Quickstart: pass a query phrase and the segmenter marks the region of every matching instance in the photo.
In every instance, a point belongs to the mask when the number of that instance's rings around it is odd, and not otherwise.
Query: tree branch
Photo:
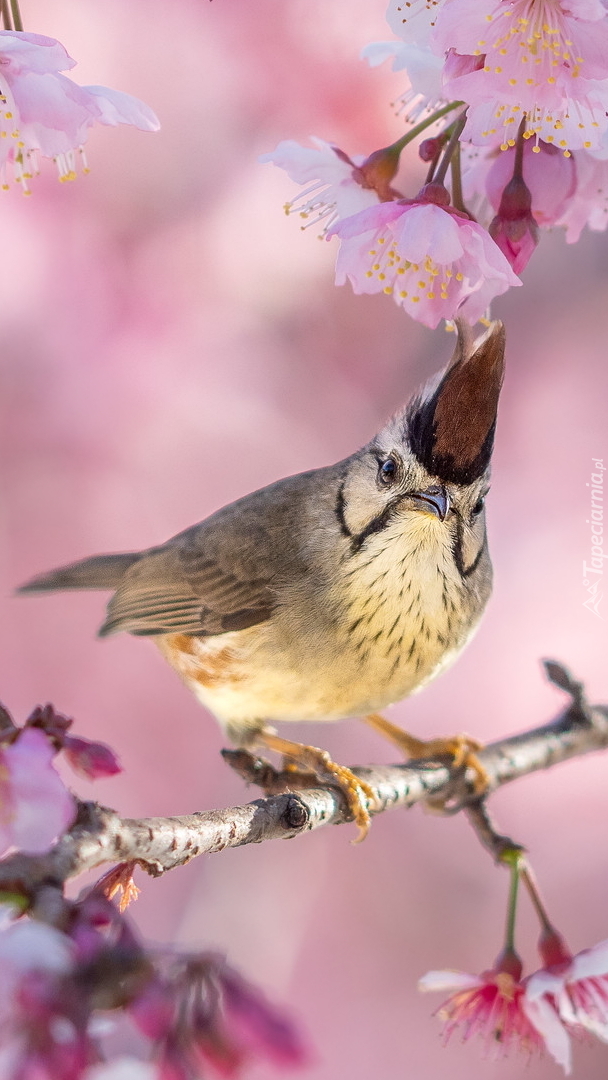
[[[79,803],[76,821],[47,854],[36,856],[17,852],[0,861],[0,891],[24,894],[33,899],[42,890],[53,890],[79,874],[109,862],[135,861],[154,877],[199,855],[272,839],[286,839],[317,828],[351,820],[340,791],[321,785],[309,789],[272,794],[243,806],[200,812],[185,816],[138,819],[121,818],[116,812],[93,803]],[[579,684],[564,685],[563,679],[559,684],[571,694],[571,705],[549,724],[488,745],[478,754],[490,778],[489,792],[520,777],[577,756],[608,747],[608,705],[586,706]],[[410,807],[422,801],[444,808],[452,803],[454,810],[468,806],[463,794],[465,778],[443,765],[421,763],[404,765],[357,767],[352,770],[373,788],[377,802],[372,814],[398,807]],[[268,790],[285,784],[284,775],[243,751],[225,751],[225,755],[242,775],[262,783]]]

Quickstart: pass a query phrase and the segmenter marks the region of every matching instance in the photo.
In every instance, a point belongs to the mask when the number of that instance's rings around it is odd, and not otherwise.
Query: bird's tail
[[[120,553],[114,554],[93,556],[37,576],[19,587],[18,593],[31,593],[47,591],[79,589],[115,589],[119,584],[126,570],[141,558],[141,553]]]

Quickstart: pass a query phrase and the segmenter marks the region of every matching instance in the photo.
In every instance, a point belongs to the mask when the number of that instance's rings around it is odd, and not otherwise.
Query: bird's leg
[[[476,752],[483,748],[481,744],[467,735],[461,734],[451,737],[421,740],[411,735],[378,714],[372,714],[363,718],[365,722],[398,746],[407,756],[411,760],[431,759],[447,756],[451,757],[455,768],[463,767],[471,769],[475,775],[473,786],[476,794],[483,794],[489,786],[489,777]]]
[[[314,777],[322,781],[329,779],[344,795],[359,831],[358,842],[364,839],[369,829],[371,821],[368,805],[375,803],[374,791],[367,783],[358,777],[348,768],[333,761],[329,753],[325,750],[285,739],[267,729],[255,734],[255,744],[272,750],[282,755],[285,759],[284,768],[286,772],[297,772],[300,778],[304,769],[314,783]]]

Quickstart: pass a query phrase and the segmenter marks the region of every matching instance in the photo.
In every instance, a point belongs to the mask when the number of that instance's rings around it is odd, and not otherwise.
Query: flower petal
[[[447,991],[473,988],[483,986],[483,981],[480,977],[459,971],[443,970],[435,970],[429,972],[418,980],[418,989],[423,992]]]
[[[608,939],[588,949],[583,951],[574,957],[571,963],[567,981],[572,982],[591,977],[604,976],[608,975]]]
[[[530,1000],[526,991],[522,1001],[522,1009],[530,1022],[543,1038],[548,1051],[554,1059],[564,1070],[568,1076],[571,1071],[571,1049],[570,1040],[566,1030],[560,1020],[555,1008],[545,996]]]
[[[10,31],[0,31],[0,56],[5,66],[10,69],[11,74],[17,74],[21,71],[44,73],[54,73],[72,68],[77,63],[69,55],[61,43],[55,39],[38,34]]]
[[[46,735],[33,728],[26,728],[20,734],[16,741],[4,751],[4,761],[9,771],[13,799],[11,829],[11,842],[26,852],[39,853],[46,851],[52,842],[74,819],[76,808],[74,801],[51,762],[55,752]]]
[[[327,239],[336,234],[343,241],[367,233],[383,229],[389,223],[402,216],[404,212],[404,205],[399,202],[385,202],[365,209],[354,215],[335,223],[327,232]]]
[[[129,94],[102,86],[85,86],[81,89],[91,96],[98,110],[98,119],[101,123],[114,126],[120,123],[129,124],[141,130],[154,132],[159,130],[160,122],[152,109],[139,99]]]
[[[426,256],[430,254],[435,262],[443,266],[452,263],[461,257],[464,252],[459,226],[454,217],[438,206],[430,203],[415,205],[406,209],[399,221],[394,224],[392,230],[397,240],[400,251],[404,257],[414,263],[423,263]]]

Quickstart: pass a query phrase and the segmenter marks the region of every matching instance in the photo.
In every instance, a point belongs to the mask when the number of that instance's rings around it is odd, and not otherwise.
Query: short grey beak
[[[446,489],[443,485],[434,485],[423,491],[419,492],[409,493],[409,498],[419,504],[419,510],[435,515],[443,522],[450,508],[450,500],[449,495]]]

